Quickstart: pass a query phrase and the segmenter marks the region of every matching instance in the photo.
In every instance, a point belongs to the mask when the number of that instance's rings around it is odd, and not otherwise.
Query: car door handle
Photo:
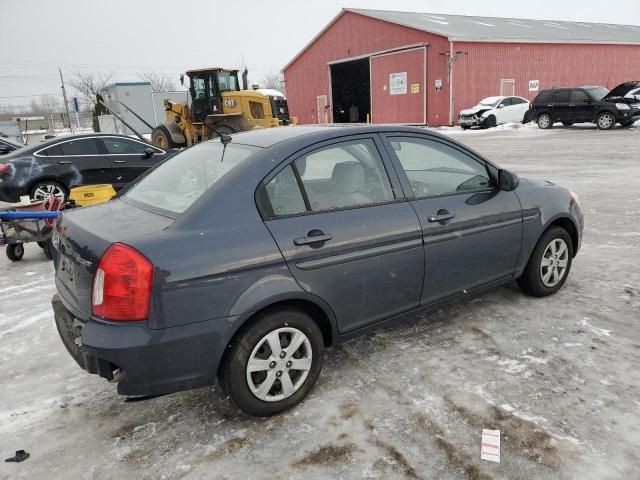
[[[334,237],[329,234],[325,234],[318,230],[313,230],[309,232],[307,237],[297,238],[293,241],[296,246],[302,246],[307,245],[324,243],[332,239]]]
[[[70,161],[59,161],[58,163],[62,165],[71,164],[73,163]]]
[[[126,163],[126,161],[124,160],[114,160],[114,163]]]
[[[451,213],[446,210],[439,210],[437,214],[433,216],[428,217],[428,222],[434,223],[435,222],[445,222],[454,218],[455,214]]]

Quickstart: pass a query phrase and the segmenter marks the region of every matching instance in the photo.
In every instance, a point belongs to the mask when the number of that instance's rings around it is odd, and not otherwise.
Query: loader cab
[[[186,72],[190,80],[190,84],[189,89],[192,101],[191,105],[192,121],[202,122],[208,115],[223,114],[223,109],[221,93],[232,91],[240,91],[240,86],[238,80],[238,70],[233,70],[218,68],[214,69],[193,70]]]

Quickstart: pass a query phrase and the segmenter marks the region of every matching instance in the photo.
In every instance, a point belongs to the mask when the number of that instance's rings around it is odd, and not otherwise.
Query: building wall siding
[[[539,80],[539,90],[556,87],[590,85],[601,85],[610,89],[625,81],[632,80],[640,80],[640,46],[628,45],[539,44],[523,43],[471,43],[455,42],[453,46],[455,51],[461,50],[468,53],[454,65],[454,111],[457,115],[460,110],[474,105],[484,97],[500,94],[500,79],[515,79],[515,94],[531,100],[540,92],[529,92],[528,85],[530,80]]]
[[[350,12],[346,12],[317,39],[306,51],[284,70],[285,88],[291,114],[297,116],[300,123],[317,123],[317,96],[326,95],[331,101],[329,83],[328,62],[358,56],[420,43],[427,43],[427,86],[428,122],[434,124],[446,123],[448,117],[444,118],[442,112],[448,112],[448,101],[446,57],[440,54],[448,51],[448,42],[446,38],[405,27],[394,25]],[[435,93],[434,85],[437,78],[443,80],[443,89]]]

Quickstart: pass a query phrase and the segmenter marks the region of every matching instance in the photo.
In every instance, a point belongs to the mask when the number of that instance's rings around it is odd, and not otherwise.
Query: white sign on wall
[[[396,73],[391,73],[389,77],[390,91],[390,95],[396,95],[407,94],[407,72],[400,72]]]
[[[529,83],[529,90],[530,92],[539,91],[539,84],[540,84],[539,80],[530,80]]]

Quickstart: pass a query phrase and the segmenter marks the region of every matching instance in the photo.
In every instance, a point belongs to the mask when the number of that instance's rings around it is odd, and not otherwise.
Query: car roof
[[[334,125],[317,125],[291,126],[253,130],[245,132],[237,133],[232,135],[232,143],[254,146],[262,148],[268,148],[282,142],[292,139],[305,136],[313,136],[315,141],[328,140],[340,136],[375,133],[390,132],[399,132],[428,133],[432,135],[445,138],[444,136],[432,130],[429,130],[424,128],[382,124],[378,125],[367,125],[359,124],[354,126]],[[213,143],[220,140],[214,139]]]
[[[67,135],[57,136],[53,138],[47,139],[42,142],[35,144],[29,145],[30,148],[35,148],[40,149],[57,143],[62,141],[79,140],[77,139],[100,137],[116,137],[124,139],[129,139],[137,141],[141,141],[138,137],[134,138],[126,135],[105,133],[100,132],[96,133],[90,133]]]

